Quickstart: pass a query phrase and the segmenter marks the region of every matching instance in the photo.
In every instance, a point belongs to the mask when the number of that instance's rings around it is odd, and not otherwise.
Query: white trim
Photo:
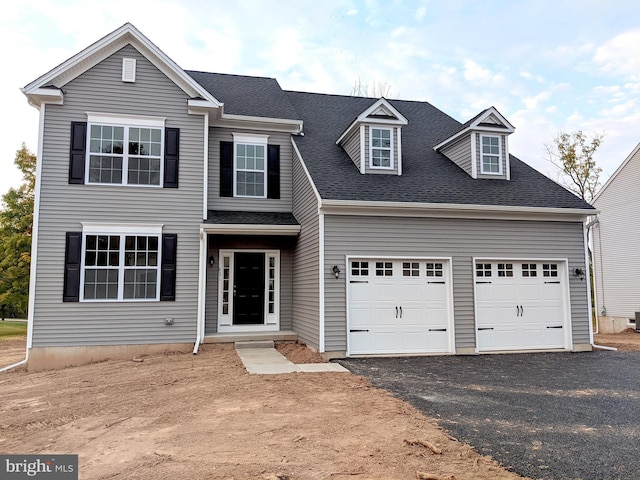
[[[200,97],[211,102],[215,106],[221,106],[220,102],[183,70],[171,59],[130,23],[126,23],[120,27],[30,83],[21,90],[28,98],[39,88],[52,83],[64,85],[96,65],[128,44],[133,45],[138,51],[176,84],[180,88],[191,97]]]
[[[311,186],[317,201],[319,210],[322,204],[322,199],[316,187],[308,170],[300,152],[293,138],[291,138],[291,142],[294,150],[300,162],[300,164],[306,176],[308,181]]]
[[[280,328],[280,307],[281,285],[280,273],[281,255],[281,250],[265,249],[220,249],[218,253],[219,262],[218,275],[218,310],[217,329],[218,333],[250,332],[271,331],[278,331]],[[232,292],[234,281],[234,261],[236,253],[264,253],[264,273],[265,277],[264,294],[264,311],[263,324],[249,325],[233,325],[234,305]],[[222,275],[223,271],[222,264],[222,256],[230,256],[229,275],[229,312],[228,325],[221,324],[222,317],[223,283]],[[276,257],[274,308],[274,319],[268,319],[269,313],[268,314],[269,272],[269,257]]]
[[[268,184],[268,145],[267,143],[268,135],[249,135],[232,133],[234,139],[233,146],[233,196],[236,198],[267,198]],[[263,159],[263,169],[247,169],[249,168],[239,169],[243,172],[256,173],[262,173],[263,179],[263,195],[239,195],[237,192],[237,175],[238,171],[237,160],[237,149],[239,145],[250,146],[259,146],[263,147],[264,156]]]
[[[139,115],[120,114],[96,112],[91,112],[86,112],[87,118],[87,122],[90,124],[104,124],[131,127],[140,127],[163,128],[165,127],[166,117],[145,116]]]
[[[319,293],[319,352],[322,353],[326,351],[325,348],[325,229],[324,214],[319,214],[318,223],[319,221]]]
[[[203,342],[205,331],[206,294],[206,289],[207,283],[206,279],[207,273],[207,250],[208,238],[206,233],[200,227],[199,238],[199,253],[200,251],[199,266],[198,299],[197,321],[196,328],[196,339],[194,343],[194,349],[193,354],[197,353],[199,344]]]
[[[394,129],[397,133],[397,143],[398,159],[397,163],[398,169],[398,176],[402,176],[402,151],[401,147],[402,143],[401,142],[401,128],[397,127]]]
[[[58,105],[64,105],[64,95],[62,90],[57,88],[36,88],[33,92],[27,95],[28,103],[32,106],[39,109],[41,105],[43,105],[46,103]]]
[[[588,256],[588,239],[587,226],[585,222],[583,226],[584,257],[585,265],[585,279],[587,290],[588,319],[589,329],[589,338],[590,344],[594,345],[593,318],[593,309],[591,291],[591,284],[590,280],[591,276],[590,268],[590,264]],[[596,319],[598,316],[597,309],[596,311]],[[595,282],[595,274],[594,276],[594,284]]]
[[[473,256],[472,261],[471,270],[473,286],[474,310],[474,327],[475,349],[475,353],[488,353],[518,351],[544,351],[544,348],[538,349],[513,349],[481,351],[478,346],[478,334],[477,321],[478,317],[476,277],[476,263],[489,262],[487,263],[500,262],[521,262],[546,263],[544,262],[563,264],[562,268],[564,272],[562,284],[563,304],[563,318],[564,350],[572,350],[572,345],[571,341],[572,337],[571,305],[570,292],[569,261],[567,257],[552,257],[540,256],[518,257],[504,256],[500,257],[490,256]],[[559,350],[554,348],[548,350]],[[559,279],[562,274],[559,272]]]
[[[601,195],[609,186],[631,160],[640,150],[640,142],[638,144],[614,172],[600,189],[594,197],[591,202],[593,205]]]
[[[205,232],[215,234],[227,234],[250,235],[272,235],[295,236],[299,234],[301,230],[301,225],[280,225],[250,224],[201,224],[201,227]]]
[[[26,346],[28,359],[28,352],[32,348],[35,310],[36,285],[37,281],[37,272],[39,233],[39,219],[41,195],[42,170],[44,143],[44,132],[46,101],[40,105],[39,115],[38,143],[37,147],[36,168],[33,221],[32,232],[30,272],[29,290],[27,320],[27,342]]]
[[[360,173],[365,175],[366,169],[366,164],[367,158],[366,151],[367,153],[366,146],[366,127],[363,123],[360,126]]]
[[[504,153],[505,157],[506,179],[509,180],[511,179],[510,164],[508,137],[507,135],[504,136],[505,146],[505,151]]]
[[[448,265],[448,285],[447,302],[449,313],[447,321],[447,330],[448,336],[447,343],[448,351],[439,353],[448,354],[446,353],[454,354],[456,350],[455,341],[455,305],[453,291],[453,285],[454,281],[453,272],[453,257],[441,256],[428,256],[420,255],[416,256],[404,255],[345,255],[345,282],[346,286],[345,290],[346,302],[346,329],[347,345],[346,356],[351,356],[350,335],[350,300],[351,261],[360,259],[369,260],[390,260],[394,261],[409,260],[427,261],[430,260],[446,262]]]
[[[478,140],[476,132],[470,132],[471,152],[471,174],[472,178],[477,179],[478,171],[478,160],[477,156],[478,144]]]
[[[490,134],[480,133],[479,137],[480,159],[480,172],[482,175],[503,176],[503,155],[501,141],[502,139],[500,135],[494,135]],[[483,150],[483,141],[485,138],[490,139],[498,139],[498,152],[497,156],[498,162],[498,172],[485,171],[484,164],[484,157],[488,156],[492,157],[496,155],[490,154],[485,154]]]
[[[208,205],[209,163],[209,114],[207,111],[203,116],[204,129],[203,146],[204,153],[203,158],[203,209],[202,216],[203,220],[208,218]]]
[[[336,141],[335,144],[340,144],[344,138],[346,138],[357,125],[363,123],[370,123],[390,126],[395,125],[408,125],[408,120],[399,111],[388,102],[385,98],[382,97],[376,101],[364,111],[346,128]],[[379,119],[368,117],[371,113],[382,105],[388,109],[397,119]]]
[[[220,127],[236,129],[244,129],[248,130],[280,132],[295,134],[301,134],[303,127],[303,120],[298,120],[261,117],[238,115],[222,113],[215,122],[215,126]]]
[[[129,83],[135,83],[136,75],[136,58],[122,57],[122,81]]]
[[[232,133],[233,138],[235,142],[245,144],[268,145],[268,139],[269,135],[260,135],[256,134],[252,135],[241,133]]]
[[[372,170],[394,170],[394,143],[393,139],[394,135],[394,129],[390,127],[369,126],[369,150],[368,148],[369,156],[369,168]],[[390,138],[390,147],[373,147],[373,142],[372,133],[373,129],[384,131],[388,131]],[[390,156],[390,166],[373,166],[373,152],[374,148],[381,150],[389,150]]]
[[[83,233],[94,234],[129,234],[152,235],[161,235],[164,224],[145,224],[139,223],[135,224],[131,223],[107,223],[85,222],[81,222],[83,229]]]
[[[483,130],[489,132],[501,133],[507,135],[512,133],[515,131],[515,127],[508,122],[505,117],[496,110],[495,107],[490,107],[483,111],[470,125],[451,136],[452,137],[447,138],[432,148],[437,151],[442,148],[453,142],[460,137],[471,131],[478,130]],[[485,125],[479,126],[479,124],[483,122],[483,120],[491,116],[493,114],[502,122],[506,128],[495,128]]]
[[[321,208],[322,213],[340,215],[390,216],[411,217],[428,217],[475,218],[506,218],[519,220],[540,219],[552,221],[581,221],[586,217],[598,214],[598,210],[539,207],[499,206],[495,205],[422,203],[416,202],[377,202],[350,200],[331,200],[323,199]]]

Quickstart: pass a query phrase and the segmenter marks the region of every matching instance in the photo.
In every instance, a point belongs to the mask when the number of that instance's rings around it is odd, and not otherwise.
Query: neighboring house
[[[369,354],[465,354],[502,351],[563,350],[591,350],[589,284],[572,272],[585,268],[585,219],[594,212],[593,208],[510,154],[508,137],[515,129],[495,108],[488,108],[463,125],[426,102],[405,101],[283,91],[275,79],[183,70],[128,23],[23,88],[30,103],[41,110],[28,343],[30,368],[38,369],[172,349],[197,349],[201,342],[231,341],[240,338],[299,338],[328,357]]]
[[[640,159],[640,143],[624,161],[595,196],[593,204],[600,211],[591,231],[593,239],[593,256],[596,293],[595,297],[600,331],[604,333],[616,333],[631,327],[639,327],[635,324],[636,316],[640,314],[640,243],[638,239],[640,232]]]

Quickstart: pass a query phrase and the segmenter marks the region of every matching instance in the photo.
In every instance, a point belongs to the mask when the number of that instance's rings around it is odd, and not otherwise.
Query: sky
[[[462,123],[493,105],[517,128],[508,141],[511,153],[553,179],[559,178],[545,151],[558,133],[581,130],[590,136],[604,133],[604,141],[595,155],[604,182],[640,141],[640,3],[636,0],[510,0],[506,1],[436,0],[321,0],[250,0],[136,0],[100,2],[92,0],[15,0],[3,3],[0,12],[0,62],[4,66],[0,79],[0,89],[5,92],[4,114],[0,116],[0,194],[21,184],[21,175],[12,162],[23,141],[31,151],[37,152],[38,111],[29,105],[19,89],[125,23],[130,22],[182,68],[212,72],[275,77],[284,89],[349,95],[357,81],[364,85],[385,84],[391,88],[387,98],[427,101]]]

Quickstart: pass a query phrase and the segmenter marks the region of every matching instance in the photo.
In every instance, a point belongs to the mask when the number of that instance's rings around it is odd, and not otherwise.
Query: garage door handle
[[[546,281],[543,283],[548,284],[559,284],[562,282],[558,281]]]
[[[398,318],[398,307],[397,306],[395,307],[396,313],[396,318]]]
[[[367,329],[351,329],[350,331],[351,333],[358,332],[369,332],[369,330]]]
[[[493,282],[489,281],[476,281],[476,284],[490,284]]]
[[[428,281],[430,282],[426,282],[429,284],[445,284],[445,281]]]
[[[402,318],[403,314],[401,305],[400,307],[400,318]]]
[[[495,328],[491,327],[479,327],[478,329],[479,331],[484,330],[492,330]]]
[[[447,330],[446,328],[443,328],[439,329],[429,329],[429,332],[446,332]]]
[[[368,283],[368,281],[355,280],[351,280],[350,283],[353,284],[364,283]]]
[[[561,329],[564,327],[562,326],[548,326],[545,328],[550,329]]]

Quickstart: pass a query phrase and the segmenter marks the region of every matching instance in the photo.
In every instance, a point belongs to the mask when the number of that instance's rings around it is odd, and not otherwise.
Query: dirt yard
[[[22,368],[0,374],[0,453],[79,453],[81,479],[276,479],[404,479],[417,478],[497,480],[521,478],[449,437],[435,422],[384,391],[372,387],[364,378],[343,373],[301,373],[281,375],[248,375],[231,345],[205,346],[198,355],[174,354],[146,357],[143,362],[111,361],[57,371],[28,373]],[[0,366],[20,360],[24,352],[24,338],[0,342]],[[299,345],[277,345],[293,361],[305,362],[319,358]],[[640,335],[633,333],[598,339],[604,344],[622,343],[640,348]]]

